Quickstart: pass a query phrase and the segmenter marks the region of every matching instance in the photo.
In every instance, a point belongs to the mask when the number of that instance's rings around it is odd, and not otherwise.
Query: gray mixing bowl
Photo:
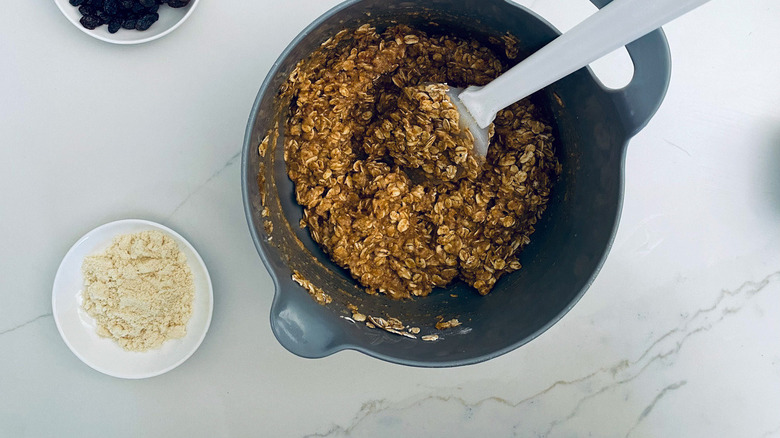
[[[495,47],[488,37],[509,34],[518,39],[521,54],[533,53],[560,33],[533,12],[505,0],[352,0],[335,7],[307,27],[283,52],[262,84],[249,118],[242,158],[242,184],[245,209],[251,236],[275,284],[275,295],[271,311],[271,328],[281,344],[295,354],[310,358],[323,357],[344,349],[353,349],[375,357],[400,364],[430,367],[458,366],[488,360],[517,348],[540,335],[572,308],[594,279],[609,250],[618,222],[622,202],[624,153],[629,139],[645,126],[665,96],[670,74],[669,45],[660,29],[626,46],[636,69],[632,81],[623,89],[614,91],[604,88],[587,69],[581,69],[533,96],[554,122],[557,154],[564,169],[530,244],[520,254],[523,269],[503,277],[488,296],[481,296],[460,283],[412,301],[397,301],[364,293],[344,270],[332,263],[298,223],[303,211],[295,201],[292,183],[287,176],[283,159],[283,111],[290,102],[279,102],[279,89],[296,64],[338,31],[368,23],[380,30],[397,22],[429,31],[471,36]],[[364,315],[399,318],[405,325],[421,328],[416,340],[353,321],[347,304],[356,305]],[[332,304],[320,305],[291,277],[294,270],[332,297]],[[263,157],[258,154],[258,145],[280,116],[280,136]],[[463,325],[436,331],[434,324],[440,319],[457,318]],[[438,334],[437,341],[422,341],[420,335]],[[607,0],[592,1],[601,8]],[[265,205],[267,218],[261,214]]]

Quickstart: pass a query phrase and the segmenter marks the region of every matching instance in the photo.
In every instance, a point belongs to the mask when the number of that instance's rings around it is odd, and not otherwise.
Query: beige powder
[[[171,237],[159,231],[144,231],[138,233],[121,235],[114,238],[109,248],[103,253],[86,257],[82,265],[85,287],[82,293],[84,310],[97,321],[97,335],[113,339],[125,349],[131,351],[145,351],[160,347],[166,340],[180,338],[186,334],[186,326],[191,316],[194,293],[192,274],[185,256]]]

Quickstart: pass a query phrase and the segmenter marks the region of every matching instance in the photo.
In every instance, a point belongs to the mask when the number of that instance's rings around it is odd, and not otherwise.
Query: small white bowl
[[[122,29],[113,34],[109,33],[107,24],[91,30],[84,28],[79,21],[82,16],[77,7],[72,6],[68,0],[54,0],[60,10],[72,24],[85,33],[93,37],[110,43],[127,45],[145,43],[162,37],[170,33],[181,25],[192,13],[200,0],[191,0],[187,6],[180,8],[172,8],[166,5],[161,5],[158,12],[159,18],[150,28],[145,31]]]
[[[120,378],[137,379],[157,376],[173,369],[188,359],[197,349],[205,337],[211,321],[213,306],[213,291],[209,273],[203,261],[192,245],[176,232],[162,225],[145,220],[129,219],[109,223],[92,230],[77,241],[66,254],[59,267],[54,280],[52,296],[53,315],[58,330],[66,344],[77,357],[94,369],[108,375]],[[187,326],[187,334],[182,338],[165,341],[160,348],[143,352],[133,352],[125,350],[113,340],[97,336],[95,320],[82,309],[82,293],[84,282],[81,268],[85,256],[105,250],[116,235],[157,229],[172,237],[186,257],[193,276],[195,290],[192,314]]]

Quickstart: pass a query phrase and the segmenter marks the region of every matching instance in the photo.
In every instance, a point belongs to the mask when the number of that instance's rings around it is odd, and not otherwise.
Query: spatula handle
[[[459,97],[480,126],[485,129],[493,120],[498,111],[585,66],[606,54],[635,40],[668,22],[705,3],[710,0],[615,0],[594,14],[485,86],[481,87],[468,87]]]

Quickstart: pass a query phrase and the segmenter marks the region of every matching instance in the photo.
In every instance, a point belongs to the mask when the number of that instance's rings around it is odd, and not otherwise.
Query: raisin
[[[140,4],[147,8],[154,6],[156,4],[155,0],[139,0]]]
[[[168,5],[173,8],[179,8],[187,6],[190,0],[168,0]]]
[[[119,4],[120,8],[123,9],[131,9],[133,6],[133,1],[131,0],[121,0]]]
[[[136,29],[140,31],[147,30],[154,22],[158,20],[159,16],[157,13],[149,14],[144,16],[136,22]]]
[[[104,2],[103,9],[107,14],[112,15],[116,15],[118,11],[118,5],[116,0],[105,0]]]
[[[69,0],[69,3],[73,6],[79,6],[84,3],[85,0]]]
[[[122,28],[127,29],[135,29],[137,20],[135,19],[127,19],[122,22]]]
[[[79,20],[82,26],[87,29],[92,30],[103,24],[96,16],[90,15],[85,15]]]
[[[113,34],[117,32],[121,27],[121,23],[119,19],[118,18],[114,18],[109,21],[108,26],[108,32]]]
[[[96,11],[94,7],[90,5],[86,4],[82,4],[78,9],[80,13],[84,16],[90,15],[94,15]]]

